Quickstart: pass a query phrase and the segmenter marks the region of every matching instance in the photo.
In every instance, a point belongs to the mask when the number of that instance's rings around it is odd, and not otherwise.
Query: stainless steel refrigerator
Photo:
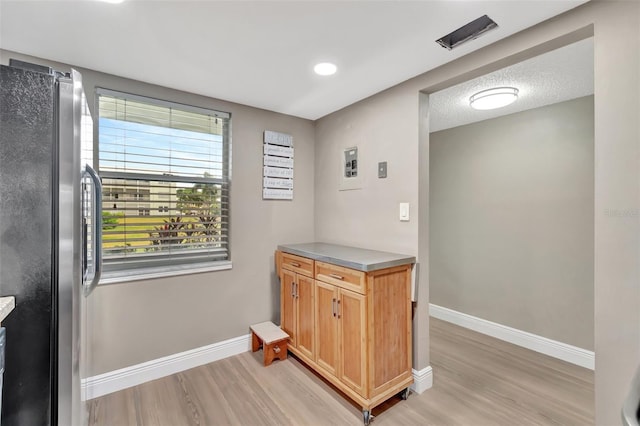
[[[21,425],[83,425],[87,420],[85,405],[81,393],[81,380],[87,375],[86,348],[86,328],[81,322],[87,318],[87,299],[100,277],[99,241],[90,237],[100,225],[99,182],[96,175],[81,165],[82,122],[86,107],[80,74],[74,71],[65,74],[43,67],[12,60],[9,66],[0,66],[0,296],[14,295],[17,307],[3,322],[6,332],[6,352],[2,406],[2,426]]]

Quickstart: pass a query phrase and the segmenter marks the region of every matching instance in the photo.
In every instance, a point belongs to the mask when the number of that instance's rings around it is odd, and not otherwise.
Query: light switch
[[[399,217],[400,221],[409,221],[410,216],[409,211],[409,203],[400,203],[399,206]]]

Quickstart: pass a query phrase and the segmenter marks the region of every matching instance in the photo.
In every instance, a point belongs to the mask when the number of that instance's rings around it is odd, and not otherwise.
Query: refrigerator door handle
[[[83,173],[90,178],[93,183],[94,189],[94,196],[92,201],[93,211],[93,216],[91,221],[92,225],[92,257],[94,265],[94,273],[90,283],[84,283],[84,292],[87,297],[95,288],[98,284],[102,273],[102,184],[100,178],[94,169],[87,164]]]

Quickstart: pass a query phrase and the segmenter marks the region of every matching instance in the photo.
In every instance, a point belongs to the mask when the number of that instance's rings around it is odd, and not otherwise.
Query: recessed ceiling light
[[[475,109],[480,110],[486,110],[500,108],[508,105],[514,102],[518,97],[518,89],[511,87],[499,87],[481,91],[473,95],[469,98],[470,106]]]
[[[100,1],[113,4],[118,4],[123,2],[125,0],[100,0]]]
[[[332,75],[336,73],[337,69],[337,67],[335,64],[327,62],[323,62],[325,63],[319,63],[314,66],[314,72],[319,75],[324,76]]]

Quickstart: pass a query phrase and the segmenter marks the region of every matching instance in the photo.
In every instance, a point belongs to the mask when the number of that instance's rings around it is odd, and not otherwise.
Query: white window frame
[[[118,91],[102,88],[96,88],[95,97],[95,104],[96,120],[94,137],[96,141],[94,151],[94,166],[102,179],[125,179],[155,182],[178,182],[212,184],[220,185],[223,197],[227,199],[226,218],[227,231],[225,235],[227,240],[226,251],[226,260],[212,260],[213,254],[185,253],[181,254],[169,253],[160,253],[141,254],[129,257],[111,257],[104,260],[104,271],[101,284],[149,279],[188,274],[231,269],[230,212],[231,170],[231,114],[214,110]],[[223,140],[223,153],[222,178],[187,177],[107,171],[99,170],[100,160],[100,96],[108,96],[191,112],[213,116],[228,120],[228,124],[224,127]]]

